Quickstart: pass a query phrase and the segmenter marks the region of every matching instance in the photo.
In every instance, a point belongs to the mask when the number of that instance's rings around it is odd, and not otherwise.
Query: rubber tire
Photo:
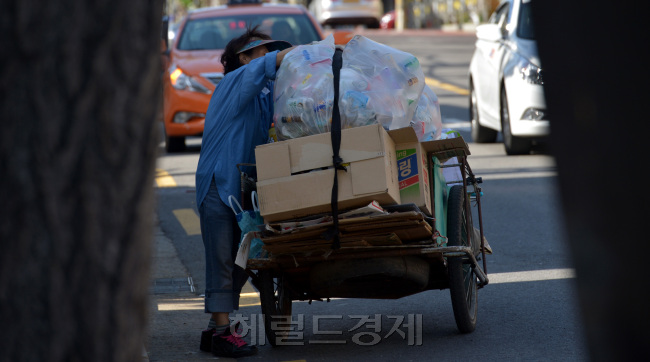
[[[461,333],[469,333],[473,332],[476,326],[477,316],[477,279],[466,257],[448,257],[448,273],[450,294],[456,323],[458,328]],[[468,241],[466,229],[466,208],[465,198],[463,187],[458,185],[450,188],[448,199],[447,220],[448,242],[448,246],[470,246]]]
[[[532,142],[530,139],[518,137],[512,135],[507,97],[505,87],[501,87],[500,96],[501,122],[502,125],[503,141],[507,155],[514,155],[529,154],[532,147]]]
[[[275,279],[270,270],[259,270],[258,273],[259,280],[261,309],[264,316],[264,325],[267,339],[274,348],[278,343],[278,336],[280,338],[282,331],[273,330],[272,325],[274,321],[279,322],[291,318],[292,312],[292,301],[287,281],[285,277],[281,275]],[[286,324],[282,323],[283,327]]]
[[[380,27],[380,21],[378,20],[374,21],[370,21],[372,22],[368,23],[367,28],[372,29],[379,29]]]
[[[471,123],[471,134],[472,140],[476,143],[492,143],[496,142],[498,131],[485,127],[480,124],[479,119],[476,92],[473,85],[473,81],[470,80],[469,114]]]
[[[165,143],[166,151],[169,153],[181,152],[181,151],[185,150],[186,146],[185,141],[185,137],[170,137],[165,135]]]

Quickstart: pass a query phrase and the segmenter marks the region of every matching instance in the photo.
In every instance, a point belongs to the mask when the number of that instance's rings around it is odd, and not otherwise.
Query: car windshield
[[[197,19],[188,21],[182,31],[178,46],[179,50],[205,50],[224,49],[230,40],[243,34],[248,26],[260,25],[260,30],[268,34],[275,40],[285,40],[294,45],[306,44],[321,40],[309,18],[303,15],[275,14],[273,15],[244,15]]]
[[[531,1],[523,1],[521,5],[517,27],[517,36],[520,38],[534,40],[535,36],[533,23],[533,19],[531,13]]]

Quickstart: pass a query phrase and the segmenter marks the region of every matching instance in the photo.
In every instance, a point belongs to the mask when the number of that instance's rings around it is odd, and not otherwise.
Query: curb
[[[156,217],[152,241],[152,259],[151,280],[149,296],[150,309],[149,322],[149,331],[142,354],[141,362],[149,362],[152,348],[155,348],[155,356],[167,355],[157,340],[161,338],[160,334],[166,331],[166,329],[174,330],[185,323],[199,324],[190,329],[200,331],[205,318],[202,313],[181,316],[181,318],[172,319],[167,316],[163,318],[160,311],[156,308],[158,303],[168,300],[174,301],[193,300],[199,297],[194,293],[192,280],[187,269],[180,260],[173,242],[163,233],[156,215]]]

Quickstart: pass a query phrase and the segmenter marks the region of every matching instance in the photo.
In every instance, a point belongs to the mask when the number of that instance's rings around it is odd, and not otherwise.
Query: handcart
[[[482,179],[475,176],[467,161],[469,150],[461,136],[454,141],[445,143],[444,147],[426,153],[429,173],[432,205],[436,205],[432,216],[425,215],[413,204],[386,206],[387,214],[374,215],[340,220],[338,229],[341,240],[340,248],[333,249],[324,236],[331,224],[327,222],[298,228],[290,234],[281,235],[265,232],[260,236],[269,254],[266,258],[248,259],[247,270],[259,291],[266,335],[271,345],[276,346],[286,336],[291,318],[293,301],[322,301],[337,297],[383,299],[396,299],[428,290],[449,289],[456,323],[460,333],[470,333],[475,329],[477,318],[477,290],[488,284],[485,255],[492,252],[484,236],[481,209]],[[457,180],[446,180],[440,170],[445,168],[456,168],[462,176]],[[474,216],[478,216],[478,226],[474,226]]]

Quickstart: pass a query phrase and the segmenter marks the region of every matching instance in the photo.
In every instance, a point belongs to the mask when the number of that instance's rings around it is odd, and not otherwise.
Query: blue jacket
[[[254,150],[256,146],[267,142],[273,117],[273,81],[276,76],[276,50],[252,61],[248,64],[226,74],[213,93],[207,110],[200,154],[196,174],[196,201],[199,208],[208,191],[213,176],[221,199],[228,206],[228,196],[232,195],[240,202],[240,175],[236,165],[240,163],[255,163]],[[252,166],[244,170],[251,174]]]

